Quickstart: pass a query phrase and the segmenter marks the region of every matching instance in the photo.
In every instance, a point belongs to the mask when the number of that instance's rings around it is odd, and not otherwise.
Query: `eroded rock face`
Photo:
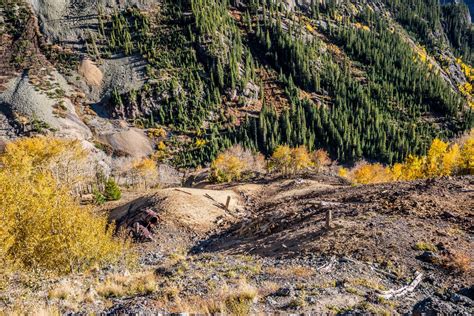
[[[2,104],[2,112],[22,125],[32,124],[34,122],[40,123],[43,127],[52,131],[56,131],[55,135],[80,139],[89,139],[92,135],[90,130],[77,115],[74,106],[71,101],[66,95],[71,92],[69,87],[60,74],[54,71],[46,78],[41,79],[46,80],[54,87],[47,90],[41,87],[35,86],[26,72],[11,80],[6,84],[6,90],[0,96],[0,104]]]

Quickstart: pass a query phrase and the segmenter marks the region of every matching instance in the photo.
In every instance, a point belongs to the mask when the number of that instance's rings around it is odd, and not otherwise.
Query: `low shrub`
[[[105,189],[103,194],[107,201],[115,201],[120,199],[121,197],[121,190],[117,183],[111,178],[110,177],[105,184]]]
[[[286,146],[278,146],[275,150],[271,158],[270,163],[270,169],[283,175],[296,174],[296,173],[314,166],[310,155],[304,146],[302,146],[295,148],[291,148],[285,145]]]
[[[210,181],[221,183],[242,180],[245,176],[250,176],[256,173],[262,173],[265,168],[265,158],[260,154],[255,154],[239,145],[235,145],[217,156],[215,160],[212,162],[211,167]]]

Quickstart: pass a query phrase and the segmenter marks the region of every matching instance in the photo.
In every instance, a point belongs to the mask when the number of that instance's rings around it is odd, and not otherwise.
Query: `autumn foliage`
[[[269,164],[272,171],[285,175],[296,174],[301,171],[313,169],[317,172],[320,172],[329,167],[332,163],[328,153],[324,150],[320,149],[310,153],[307,151],[306,147],[302,146],[294,148],[290,148],[289,146],[278,146],[274,152],[270,160]]]
[[[83,270],[96,265],[109,264],[118,260],[124,246],[112,237],[113,227],[107,228],[107,221],[105,217],[96,215],[91,208],[79,206],[70,193],[70,187],[80,175],[77,169],[86,154],[78,142],[39,137],[18,140],[7,145],[5,151],[0,157],[0,215],[1,219],[0,232],[0,265],[3,269],[12,265],[27,270],[66,273]]]
[[[209,177],[211,181],[221,183],[241,180],[246,175],[263,172],[265,168],[265,162],[264,157],[260,154],[253,153],[239,145],[235,145],[218,155],[211,165],[211,173]]]
[[[236,145],[218,155],[211,165],[211,173],[210,180],[216,182],[229,182],[242,179],[244,175],[248,175],[257,173],[261,173],[266,169],[270,172],[287,176],[294,175],[306,170],[312,170],[320,172],[329,167],[333,163],[328,154],[325,150],[320,149],[311,153],[307,151],[306,147],[302,146],[294,148],[284,145],[277,147],[270,158],[267,160],[260,154],[254,154],[239,145]]]
[[[271,157],[270,166],[272,170],[285,175],[294,174],[298,172],[313,166],[313,163],[310,155],[304,146],[302,146],[295,148],[291,148],[288,146],[278,146]]]
[[[472,133],[458,143],[450,144],[439,139],[435,139],[432,143],[426,156],[417,156],[411,155],[406,159],[404,163],[397,163],[390,167],[386,167],[378,163],[372,164],[363,162],[358,164],[351,170],[341,169],[340,175],[349,179],[355,183],[363,184],[410,180],[465,174],[474,174],[474,134]]]

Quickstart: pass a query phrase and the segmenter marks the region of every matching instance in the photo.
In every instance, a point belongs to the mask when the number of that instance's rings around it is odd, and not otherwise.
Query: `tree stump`
[[[229,197],[228,195],[225,207],[227,211],[229,211],[229,207],[231,199],[230,195]]]
[[[332,210],[327,210],[326,215],[326,229],[329,230],[332,228]]]

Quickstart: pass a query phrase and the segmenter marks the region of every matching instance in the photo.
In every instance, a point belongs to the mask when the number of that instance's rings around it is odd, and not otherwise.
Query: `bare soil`
[[[146,311],[197,312],[195,301],[198,297],[201,303],[221,294],[222,289],[235,289],[243,280],[258,290],[258,297],[252,305],[252,312],[286,312],[345,313],[349,311],[364,313],[448,313],[471,314],[474,310],[472,298],[473,271],[472,266],[473,251],[472,238],[474,199],[474,177],[465,177],[353,187],[336,177],[318,176],[305,179],[264,179],[250,183],[213,186],[208,185],[206,189],[168,189],[146,199],[158,210],[162,223],[155,243],[142,245],[142,265],[156,268],[162,291],[151,296],[146,306],[136,299],[115,300],[113,312]],[[418,273],[422,273],[422,279],[415,289],[386,301],[380,296],[384,291],[400,289],[410,284]],[[232,204],[228,213],[222,205],[229,194],[237,204]],[[326,214],[330,209],[334,217],[330,229],[326,229]],[[164,301],[170,288],[177,292],[177,297]],[[207,198],[208,193],[214,200]]]

